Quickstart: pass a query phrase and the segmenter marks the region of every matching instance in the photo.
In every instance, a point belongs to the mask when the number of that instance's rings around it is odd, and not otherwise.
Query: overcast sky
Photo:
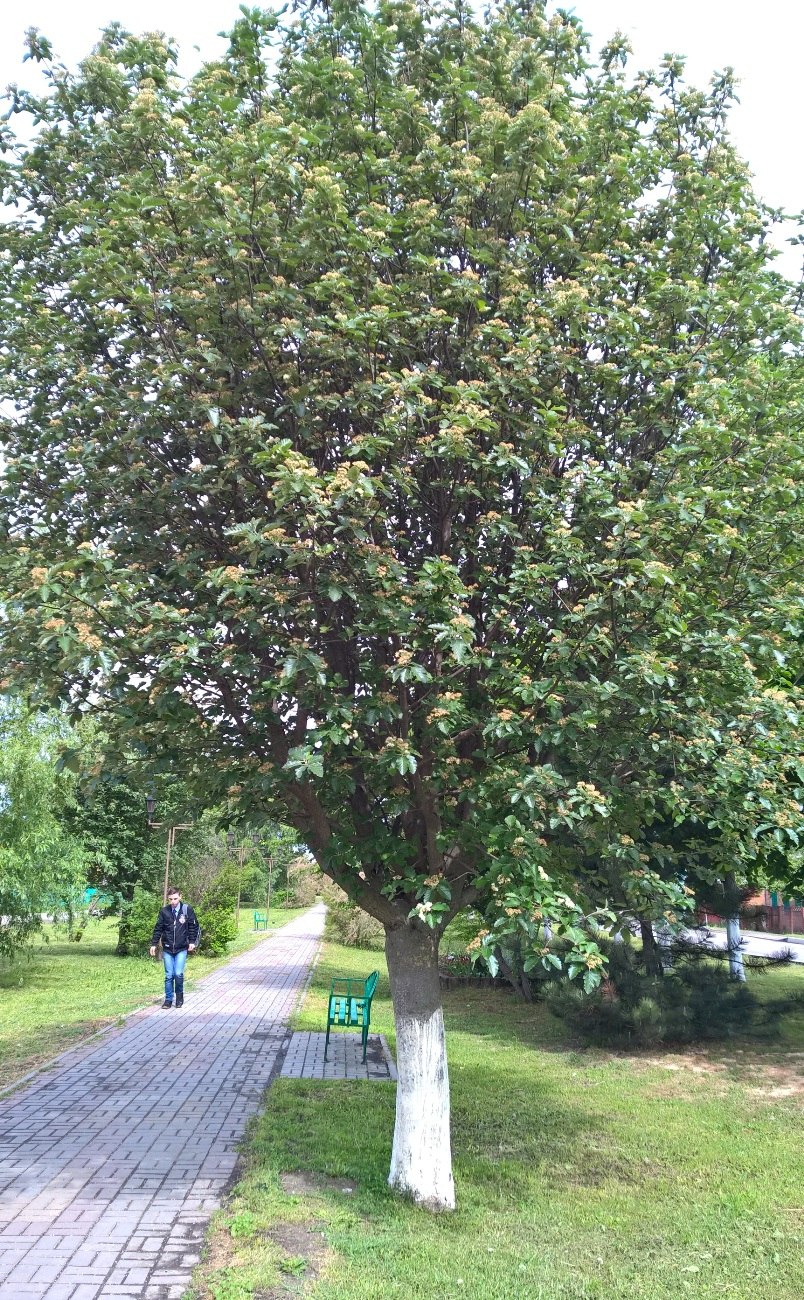
[[[804,209],[804,168],[802,162],[801,58],[804,47],[804,3],[800,0],[778,0],[764,5],[738,0],[580,0],[572,7],[593,35],[595,49],[618,28],[629,35],[639,67],[655,66],[666,51],[687,55],[690,79],[705,86],[713,72],[732,65],[741,81],[740,102],[732,121],[733,137],[754,171],[758,192],[770,203],[796,211]],[[59,0],[0,0],[0,88],[14,81],[29,83],[34,75],[29,64],[22,65],[24,31],[35,25],[51,38],[61,59],[72,64],[89,51],[103,25],[116,18],[133,31],[161,30],[177,39],[184,54],[184,69],[191,71],[201,58],[215,56],[223,46],[216,33],[230,26],[239,13],[234,0]],[[789,275],[797,273],[798,254],[784,263]]]

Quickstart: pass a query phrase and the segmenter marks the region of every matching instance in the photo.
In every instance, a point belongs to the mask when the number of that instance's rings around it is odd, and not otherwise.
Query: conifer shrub
[[[547,1007],[587,1044],[625,1049],[720,1040],[747,1035],[769,1037],[777,1035],[782,1016],[802,1000],[795,997],[760,1000],[750,983],[735,980],[728,971],[727,954],[710,946],[677,939],[664,950],[665,968],[660,975],[647,970],[641,950],[626,942],[605,944],[608,960],[607,977],[597,989],[587,995],[579,984],[564,977],[545,979],[541,990]],[[745,959],[747,967],[755,974],[772,966],[789,963],[788,955],[779,958]]]

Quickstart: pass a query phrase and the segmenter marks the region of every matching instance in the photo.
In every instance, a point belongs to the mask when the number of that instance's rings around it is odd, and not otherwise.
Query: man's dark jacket
[[[161,939],[163,951],[174,954],[186,948],[191,944],[197,945],[199,933],[199,926],[195,913],[189,905],[182,902],[179,906],[178,915],[175,919],[170,905],[165,905],[160,911],[152,936],[152,945],[156,946]]]

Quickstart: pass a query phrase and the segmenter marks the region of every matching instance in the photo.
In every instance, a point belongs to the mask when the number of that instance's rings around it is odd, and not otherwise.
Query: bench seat
[[[343,977],[337,977],[332,981],[329,998],[324,1059],[326,1062],[330,1035],[331,1027],[358,1028],[362,1031],[363,1062],[366,1058],[367,1041],[370,1024],[371,1004],[380,974],[375,970],[365,980]]]

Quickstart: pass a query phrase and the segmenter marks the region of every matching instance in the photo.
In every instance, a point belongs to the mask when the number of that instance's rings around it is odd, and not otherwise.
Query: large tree
[[[483,887],[515,888],[511,917],[570,916],[638,896],[677,899],[614,816],[623,804],[646,820],[689,812],[709,764],[727,784],[725,750],[737,756],[730,808],[750,802],[756,735],[773,733],[784,706],[764,689],[763,660],[791,618],[796,485],[790,464],[800,453],[796,323],[767,249],[768,220],[727,137],[728,76],[705,93],[686,88],[678,60],[654,74],[629,74],[624,40],[615,38],[591,66],[579,21],[534,2],[503,5],[477,20],[463,4],[382,0],[370,10],[348,1],[299,7],[286,25],[255,10],[236,24],[227,58],[181,84],[169,43],[111,29],[75,74],[50,63],[49,46],[34,35],[31,52],[49,68],[50,93],[14,103],[38,123],[33,145],[7,143],[3,192],[18,216],[2,228],[3,387],[16,409],[3,430],[8,458],[2,502],[8,608],[0,630],[11,679],[103,715],[109,733],[187,773],[203,799],[228,803],[249,824],[268,817],[293,823],[326,872],[385,924],[400,1060],[391,1185],[436,1208],[453,1205],[446,1056],[436,959],[442,926]],[[549,852],[560,830],[584,838],[605,870],[578,871],[578,854]],[[595,981],[599,959],[583,930],[570,927],[578,969]]]

